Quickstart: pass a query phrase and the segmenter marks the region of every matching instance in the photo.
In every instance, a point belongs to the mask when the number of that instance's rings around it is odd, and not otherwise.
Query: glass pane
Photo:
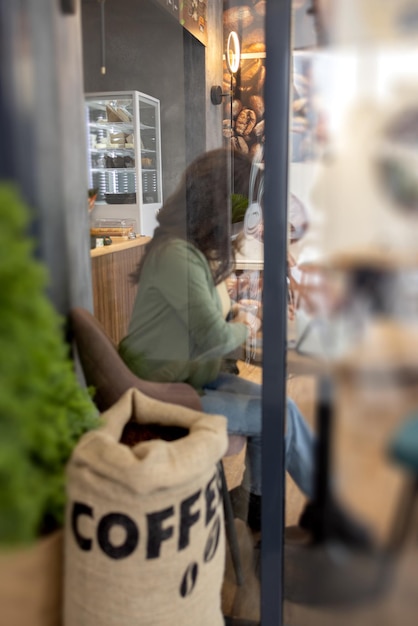
[[[160,132],[159,111],[155,103],[139,97],[139,107],[141,142],[142,189],[144,204],[151,204],[160,202],[161,190],[160,177],[161,179],[160,164]]]
[[[251,163],[244,187],[240,189],[239,178],[233,176],[231,182],[231,240],[236,259],[226,285],[234,308],[240,316],[247,315],[247,335],[239,349],[232,355],[228,365],[231,388],[236,394],[235,400],[231,395],[230,423],[232,428],[246,435],[246,467],[243,480],[236,483],[231,495],[234,520],[243,572],[243,584],[238,585],[231,557],[233,552],[228,548],[223,593],[223,610],[227,624],[231,618],[254,624],[260,621],[261,523],[261,401],[263,336],[262,331],[264,244],[263,197],[264,187],[264,147],[265,135],[264,108],[265,54],[264,9],[261,4],[242,6],[233,1],[223,0],[223,56],[222,109],[223,145],[231,154],[231,170],[237,174],[244,159]]]
[[[376,2],[336,0],[332,2],[294,2],[289,181],[289,270],[288,391],[299,403],[315,431],[317,439],[314,481],[311,494],[303,499],[289,482],[286,499],[285,578],[285,624],[324,625],[413,623],[417,609],[411,565],[417,546],[413,531],[412,492],[408,484],[416,480],[416,463],[406,453],[407,447],[416,459],[415,437],[417,396],[417,281],[418,261],[416,241],[417,211],[416,153],[418,120],[417,75],[418,5],[411,2]]]
[[[162,607],[169,594],[173,622],[192,623],[190,612],[196,604],[195,624],[210,626],[235,618],[248,625],[260,622],[261,450],[262,330],[263,267],[264,87],[265,74],[264,3],[211,2],[141,1],[121,0],[117,3],[105,3],[106,26],[104,39],[98,23],[100,12],[96,2],[82,2],[85,83],[89,142],[89,185],[99,190],[90,218],[96,228],[122,228],[136,220],[134,237],[118,239],[115,233],[107,250],[92,250],[96,315],[102,316],[124,362],[152,395],[182,404],[198,406],[206,418],[207,432],[200,442],[184,435],[184,456],[165,470],[155,509],[164,511],[160,567],[138,554],[138,574],[155,565],[155,582],[164,581],[161,597]],[[189,466],[193,487],[184,484],[182,494],[169,493]],[[140,541],[148,541],[149,518],[139,518]],[[101,74],[98,53],[105,50],[106,72]],[[152,478],[156,480],[162,466],[157,465]],[[117,118],[127,110],[130,120]],[[126,163],[127,155],[134,159],[129,168]]]
[[[136,178],[133,134],[134,130],[133,115],[133,100],[117,98],[110,96],[104,99],[98,95],[93,98],[88,98],[86,102],[89,137],[89,187],[97,190],[97,202],[118,202],[130,204],[136,202]]]

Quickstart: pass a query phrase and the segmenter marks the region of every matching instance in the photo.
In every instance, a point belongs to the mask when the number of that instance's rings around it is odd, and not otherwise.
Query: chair
[[[188,407],[202,412],[202,407],[198,393],[190,384],[178,382],[172,383],[145,381],[136,376],[125,364],[112,341],[107,335],[102,325],[90,312],[83,308],[78,307],[71,309],[69,318],[71,334],[87,385],[95,388],[94,401],[99,411],[103,412],[110,408],[128,389],[134,388],[155,399]],[[223,460],[219,463],[222,485],[226,535],[230,548],[237,584],[242,586],[243,578],[238,542],[229,493],[242,479],[243,469],[243,459],[245,460],[246,438],[238,435],[230,435],[228,449]],[[224,467],[224,460],[229,466],[226,474]],[[242,469],[237,471],[236,466]]]
[[[395,463],[406,471],[408,476],[408,481],[401,496],[399,509],[396,511],[396,515],[390,539],[390,548],[397,550],[403,546],[409,530],[411,522],[414,518],[414,510],[417,504],[418,494],[418,412],[411,416],[399,427],[389,445],[388,453],[390,457]]]

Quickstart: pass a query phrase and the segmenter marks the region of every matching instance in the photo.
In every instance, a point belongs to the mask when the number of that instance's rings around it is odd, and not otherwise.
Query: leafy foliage
[[[0,331],[0,544],[7,545],[29,542],[47,530],[62,526],[65,506],[65,466],[74,447],[81,435],[98,424],[97,411],[87,390],[79,385],[63,334],[63,321],[53,307],[45,293],[47,282],[47,269],[33,257],[33,243],[26,235],[29,213],[13,186],[2,183],[0,187]]]
[[[236,223],[244,220],[245,213],[248,207],[249,202],[247,197],[241,194],[231,194],[231,223]]]

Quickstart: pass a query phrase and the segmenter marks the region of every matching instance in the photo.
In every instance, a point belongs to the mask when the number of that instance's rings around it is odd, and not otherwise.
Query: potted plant
[[[68,345],[64,340],[63,322],[46,295],[47,270],[34,256],[34,244],[27,235],[29,212],[12,185],[3,182],[0,186],[0,352],[0,600],[4,622],[18,626],[58,626],[61,618],[61,602],[62,532],[65,504],[65,467],[73,449],[82,434],[98,424],[98,414],[88,390],[78,383]]]
[[[231,216],[232,234],[237,235],[243,230],[243,226],[245,214],[248,207],[248,197],[241,194],[237,194],[233,193],[235,194],[231,194]]]

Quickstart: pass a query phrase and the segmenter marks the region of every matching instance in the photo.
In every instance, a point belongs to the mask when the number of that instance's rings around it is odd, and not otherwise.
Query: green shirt
[[[127,335],[120,343],[119,352],[130,369],[143,379],[169,382],[186,381],[198,389],[218,377],[223,357],[245,342],[247,334],[246,326],[240,323],[227,323],[223,317],[221,303],[207,259],[196,247],[181,239],[172,239],[166,245],[151,252],[142,268],[137,295]]]

